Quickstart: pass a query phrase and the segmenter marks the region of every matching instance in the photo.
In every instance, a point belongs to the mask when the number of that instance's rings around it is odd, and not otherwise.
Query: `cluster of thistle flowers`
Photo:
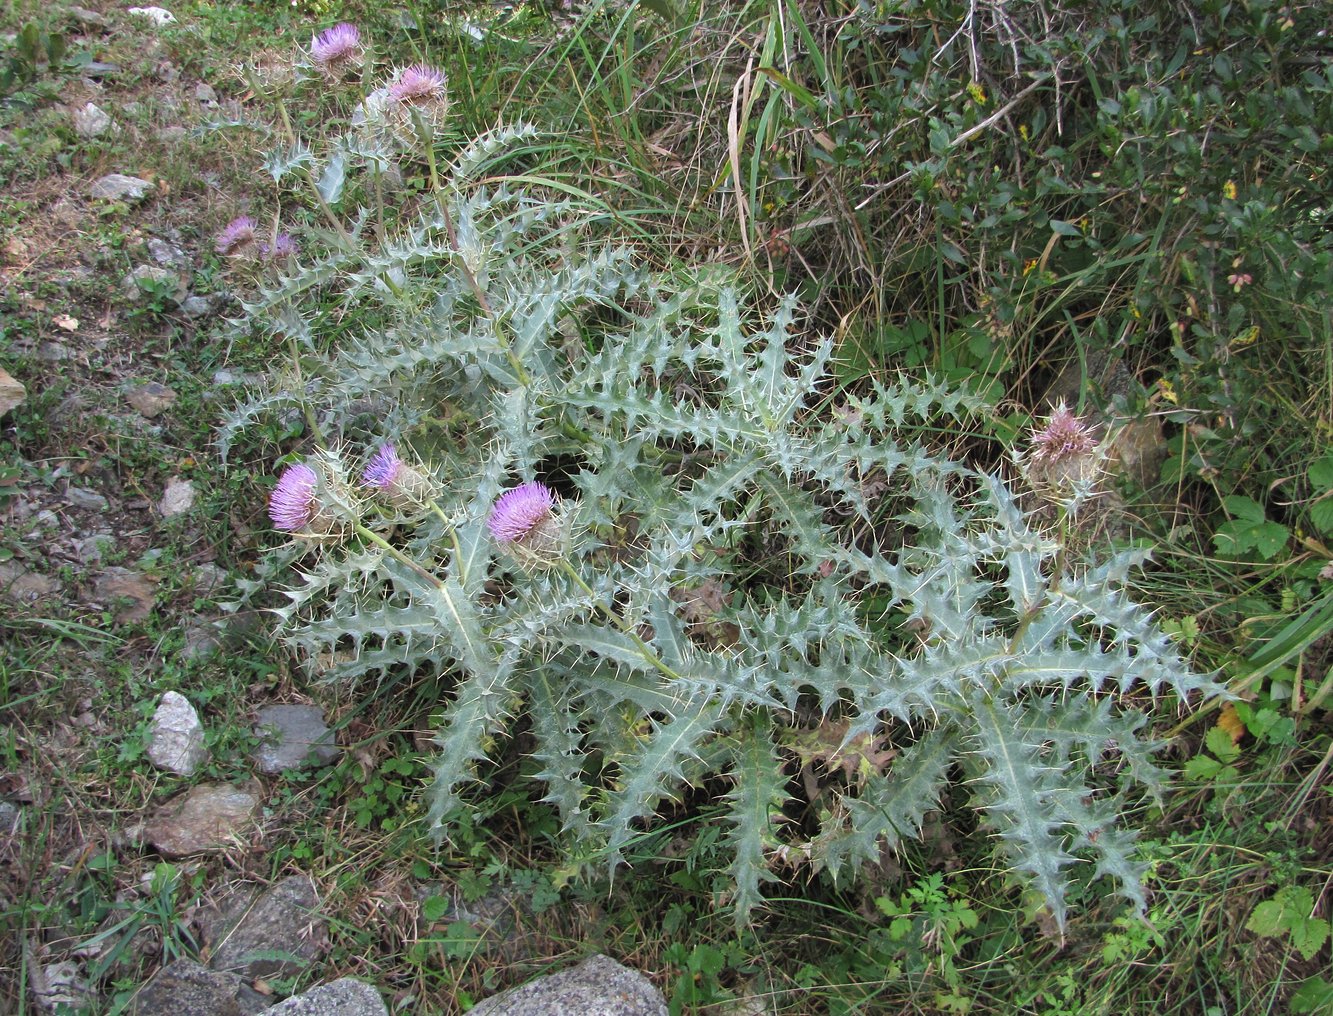
[[[240,260],[257,260],[267,262],[285,262],[299,252],[299,244],[289,233],[283,232],[267,237],[261,236],[258,224],[250,216],[241,216],[228,223],[215,239],[215,250],[220,256]]]
[[[280,476],[269,498],[268,515],[277,529],[302,539],[325,542],[339,542],[356,526],[362,499],[352,490],[337,454],[327,453],[311,463],[290,465]],[[567,530],[558,499],[550,488],[539,482],[526,482],[499,495],[486,521],[492,537],[515,561],[526,567],[551,566],[565,556]],[[425,467],[404,462],[393,443],[386,443],[371,457],[359,476],[359,486],[369,496],[382,498],[395,509],[409,514],[434,507],[433,499],[439,492]]]
[[[1016,454],[1015,458],[1022,474],[1037,492],[1052,501],[1060,504],[1073,514],[1093,495],[1107,457],[1103,444],[1098,440],[1095,426],[1088,420],[1078,416],[1062,401],[1054,407],[1043,426],[1031,432],[1027,452]]]
[[[438,126],[447,110],[446,78],[441,70],[417,63],[397,70],[386,84],[370,93],[361,104],[353,122],[372,129],[384,128],[410,143],[416,143],[419,124],[431,128]],[[365,64],[366,52],[359,29],[352,24],[340,23],[313,37],[310,47],[310,62],[327,78],[340,81],[354,71],[359,72]]]

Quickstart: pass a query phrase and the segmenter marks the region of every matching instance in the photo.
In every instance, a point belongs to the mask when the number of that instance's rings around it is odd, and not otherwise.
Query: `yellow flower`
[[[1228,180],[1223,187],[1223,196],[1229,200],[1236,200],[1238,192],[1237,186],[1234,181]]]

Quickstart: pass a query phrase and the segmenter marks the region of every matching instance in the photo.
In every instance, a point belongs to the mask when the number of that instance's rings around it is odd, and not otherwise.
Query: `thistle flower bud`
[[[311,60],[325,73],[331,77],[339,77],[362,63],[363,49],[359,30],[353,24],[340,23],[312,38],[310,49]]]
[[[1105,458],[1092,424],[1073,413],[1062,400],[1053,410],[1044,426],[1032,431],[1028,453],[1017,456],[1019,465],[1027,479],[1037,491],[1053,499],[1073,497],[1069,507],[1076,507],[1091,494]]]
[[[248,216],[240,216],[229,223],[215,238],[215,250],[220,256],[238,258],[254,258],[258,253],[260,248],[256,222]]]
[[[421,470],[402,462],[393,443],[385,443],[368,463],[362,474],[362,483],[383,493],[396,507],[405,508],[416,506],[435,495],[435,486],[428,475]]]
[[[288,258],[293,256],[299,251],[299,244],[289,233],[278,233],[271,244],[267,243],[261,244],[259,250],[260,256],[266,261],[284,261]]]
[[[401,143],[411,146],[430,140],[420,136],[422,130],[431,131],[442,124],[449,106],[444,73],[437,69],[418,64],[401,69],[387,87],[379,103],[379,111]]]
[[[559,502],[550,488],[539,482],[529,482],[507,491],[497,499],[487,519],[487,526],[493,538],[524,568],[550,567],[566,555],[568,540],[567,526],[558,511]]]
[[[269,497],[268,514],[275,528],[303,539],[335,542],[343,539],[358,515],[358,504],[346,480],[345,471],[336,453],[326,451],[316,458],[314,466],[300,462],[283,471]]]

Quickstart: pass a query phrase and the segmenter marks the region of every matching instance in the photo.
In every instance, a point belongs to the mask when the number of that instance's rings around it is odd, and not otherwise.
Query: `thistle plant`
[[[990,411],[979,397],[920,376],[838,393],[830,375],[834,344],[809,333],[793,298],[758,314],[724,271],[648,272],[608,236],[594,209],[475,180],[534,135],[524,125],[495,131],[442,160],[434,113],[411,120],[424,149],[356,127],[301,162],[301,173],[319,182],[340,166],[326,206],[348,221],[248,300],[245,324],[285,343],[290,362],[223,427],[223,446],[254,419],[299,409],[319,450],[281,476],[270,503],[273,522],[306,550],[278,614],[284,638],[317,678],[369,690],[384,676],[428,672],[449,680],[428,802],[432,830],[443,837],[520,717],[526,717],[538,795],[558,810],[572,853],[614,865],[686,788],[713,787],[726,799],[730,875],[738,921],[759,906],[776,865],[798,859],[843,879],[915,835],[948,788],[965,789],[1006,864],[1034,887],[1063,927],[1069,881],[1083,870],[1144,909],[1141,868],[1119,814],[1138,791],[1162,789],[1147,712],[1161,696],[1221,695],[1214,681],[1193,672],[1125,584],[1144,553],[1122,550],[1099,562],[1070,559],[1046,515],[1026,513],[1004,479],[943,456],[929,436]],[[428,166],[431,190],[397,219],[383,218],[374,188],[394,159]],[[812,795],[795,780],[798,744],[816,743],[824,760],[847,758]],[[332,349],[317,338],[336,320],[358,322]],[[443,79],[432,77],[422,98],[439,111]],[[388,88],[403,91],[421,68],[408,68]]]

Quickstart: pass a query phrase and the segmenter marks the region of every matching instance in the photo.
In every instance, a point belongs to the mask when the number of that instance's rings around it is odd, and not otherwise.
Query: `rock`
[[[72,351],[65,344],[55,341],[45,341],[40,344],[36,351],[37,358],[46,362],[58,362],[70,359],[73,355]]]
[[[208,938],[212,945],[210,964],[215,970],[237,973],[248,979],[297,976],[319,957],[326,947],[326,921],[316,913],[320,902],[313,882],[308,876],[296,875],[282,880],[254,898],[241,900],[208,929]]]
[[[205,104],[217,102],[217,96],[215,91],[211,86],[201,81],[196,87],[194,91],[196,100]]]
[[[170,144],[175,144],[184,140],[188,134],[188,130],[184,126],[178,125],[168,125],[157,129],[154,136],[160,141]]]
[[[641,973],[630,969],[603,955],[596,955],[568,970],[538,978],[527,984],[484,1000],[469,1011],[471,1016],[667,1016],[668,1012],[664,997]]]
[[[195,661],[207,658],[221,649],[223,645],[223,639],[215,624],[197,624],[189,627],[185,633],[185,642],[181,652],[184,660]]]
[[[388,1011],[378,991],[370,985],[352,978],[345,977],[336,981],[318,986],[266,1010],[267,1016],[388,1016]]]
[[[197,853],[215,853],[249,838],[261,807],[260,788],[256,780],[245,785],[201,784],[165,804],[148,821],[140,831],[141,837],[165,857],[178,858]]]
[[[17,836],[21,813],[19,806],[10,801],[0,800],[0,846],[5,846]]]
[[[180,269],[190,269],[191,263],[188,254],[178,246],[160,238],[154,237],[147,240],[146,247],[156,263],[165,267]]]
[[[145,418],[153,419],[159,416],[173,405],[178,395],[171,389],[157,382],[146,382],[131,389],[126,396],[127,401]]]
[[[97,580],[94,587],[94,595],[100,601],[106,604],[123,601],[115,619],[120,624],[132,623],[145,620],[152,611],[154,599],[154,579],[126,568],[113,567],[107,569]]]
[[[236,999],[238,980],[235,976],[213,971],[192,960],[178,960],[158,971],[148,983],[143,986],[129,1007],[129,1016],[182,1016],[186,1014],[201,1016],[243,1016],[243,1011]]]
[[[132,7],[127,9],[127,13],[149,20],[155,25],[159,27],[175,22],[175,18],[172,13],[163,8],[155,6],[148,6],[144,7]]]
[[[108,507],[109,503],[106,497],[93,491],[76,487],[68,487],[66,491],[66,499],[70,505],[82,509],[92,511],[105,511]]]
[[[111,116],[91,101],[74,111],[73,118],[74,129],[79,136],[85,138],[95,138],[115,130],[116,126]]]
[[[89,193],[91,197],[113,200],[124,200],[137,201],[142,200],[154,186],[148,181],[140,178],[117,173],[112,173],[101,177],[90,186]]]
[[[0,417],[18,407],[26,400],[26,390],[24,385],[13,378],[4,368],[0,367]]]
[[[196,492],[191,482],[174,476],[168,482],[158,506],[161,514],[165,517],[171,517],[188,512],[194,505],[196,497]]]
[[[13,602],[30,604],[59,593],[61,587],[59,581],[52,577],[29,571],[17,562],[12,561],[0,562],[0,595]]]
[[[256,735],[262,739],[254,754],[257,769],[264,774],[277,775],[285,770],[304,767],[313,755],[313,766],[328,765],[337,759],[339,753],[332,734],[324,719],[322,710],[315,706],[294,704],[266,706],[258,710],[255,731]]]
[[[208,751],[205,745],[204,730],[195,709],[185,697],[174,691],[164,693],[151,721],[147,751],[150,760],[157,768],[191,777],[208,758]]]
[[[119,66],[113,63],[96,61],[92,61],[82,67],[82,72],[85,77],[96,79],[106,77],[119,71]]]
[[[70,549],[75,559],[85,566],[101,564],[103,555],[103,544],[110,541],[110,533],[100,533],[71,540]]]
[[[206,596],[219,590],[227,580],[228,572],[212,562],[205,562],[194,569],[189,578],[193,593],[197,596]]]
[[[70,960],[45,965],[33,971],[36,975],[30,985],[34,998],[42,1010],[57,1013],[79,1011],[92,1000],[92,994],[83,979],[78,965]]]
[[[190,295],[181,304],[181,310],[187,317],[196,318],[205,317],[213,311],[213,302],[206,297],[197,295]]]
[[[78,6],[72,6],[67,10],[70,16],[83,25],[98,28],[109,28],[109,22],[101,13]]]
[[[141,265],[122,278],[121,287],[122,291],[128,299],[141,302],[150,294],[150,290],[157,294],[165,295],[178,305],[184,300],[188,292],[188,280],[177,271],[158,265]]]

